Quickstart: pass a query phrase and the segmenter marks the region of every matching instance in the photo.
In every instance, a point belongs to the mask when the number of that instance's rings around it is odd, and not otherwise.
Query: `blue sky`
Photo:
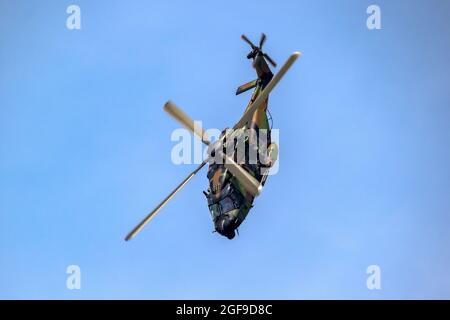
[[[238,299],[242,298],[287,299],[334,298],[341,299],[450,298],[450,232],[450,129],[450,66],[447,55],[450,50],[449,1],[376,1],[381,8],[382,30],[368,31],[366,24],[368,1],[195,1],[0,1],[0,298],[65,299],[162,299],[175,298]],[[269,35],[264,49],[280,64],[296,49],[304,53],[269,99],[275,127],[280,130],[280,165],[278,174],[270,178],[235,240],[230,241],[214,233],[202,191],[207,187],[206,171],[197,177],[130,243],[123,242],[124,235],[195,166],[171,164],[171,132],[179,126],[161,110],[164,102],[170,98],[207,127],[223,128],[235,124],[246,104],[250,94],[234,95],[237,86],[255,78],[246,55],[250,48],[238,38],[243,32],[256,41],[262,31]],[[80,6],[82,30],[66,29],[66,8],[74,3]],[[373,264],[381,266],[381,290],[366,289],[366,268]],[[81,290],[66,289],[66,267],[73,264],[81,267]]]

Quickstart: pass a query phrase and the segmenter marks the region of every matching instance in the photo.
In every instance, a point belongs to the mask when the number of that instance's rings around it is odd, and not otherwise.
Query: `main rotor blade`
[[[256,46],[243,34],[242,33],[241,37],[244,41],[248,43],[251,47],[253,50]]]
[[[252,104],[246,111],[238,122],[233,128],[236,129],[244,127],[247,123],[252,118],[254,113],[262,104],[265,101],[269,94],[285,74],[296,60],[301,54],[300,52],[294,52],[280,69],[274,76],[268,84]]]
[[[201,141],[207,145],[211,144],[210,143],[209,139],[204,129],[201,127],[194,125],[194,121],[171,101],[168,101],[164,106],[164,110],[170,114],[174,118],[194,134],[201,139]]]
[[[179,191],[200,171],[207,162],[206,160],[197,168],[172,191],[160,204],[141,221],[126,237],[124,241],[128,241],[134,237],[137,233],[141,231],[148,222],[175,196],[175,194]]]
[[[237,179],[244,187],[248,191],[254,196],[258,195],[262,189],[260,182],[244,169],[243,167],[227,156],[225,159],[224,165]]]
[[[278,65],[274,62],[275,61],[271,59],[270,56],[269,56],[265,53],[263,54],[264,58],[266,58],[273,67],[275,67]]]
[[[266,35],[263,33],[262,32],[259,44],[259,47],[261,50],[266,40]]]

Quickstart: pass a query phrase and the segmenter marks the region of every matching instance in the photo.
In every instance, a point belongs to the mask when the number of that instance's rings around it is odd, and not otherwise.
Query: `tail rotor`
[[[260,37],[259,46],[255,46],[244,34],[240,37],[248,44],[249,44],[253,51],[248,54],[247,58],[254,58],[258,55],[262,55],[273,67],[276,67],[276,62],[267,54],[262,51],[262,48],[267,38],[266,36],[263,32]]]

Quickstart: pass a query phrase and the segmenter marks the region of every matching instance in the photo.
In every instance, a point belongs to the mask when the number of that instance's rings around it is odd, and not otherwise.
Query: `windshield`
[[[220,215],[220,211],[219,204],[214,204],[210,206],[209,207],[210,211],[213,218],[215,218],[219,216]]]
[[[228,196],[223,199],[219,201],[220,202],[209,206],[209,209],[213,218],[215,218],[232,210],[236,208],[238,208],[233,201],[229,196]]]
[[[226,197],[220,201],[221,209],[222,213],[225,213],[234,209],[234,204],[230,197]]]

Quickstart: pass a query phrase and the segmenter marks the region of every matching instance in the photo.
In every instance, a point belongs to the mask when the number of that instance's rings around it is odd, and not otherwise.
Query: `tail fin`
[[[255,87],[256,87],[257,83],[257,79],[254,80],[249,82],[237,88],[236,95],[238,95],[251,89]]]

